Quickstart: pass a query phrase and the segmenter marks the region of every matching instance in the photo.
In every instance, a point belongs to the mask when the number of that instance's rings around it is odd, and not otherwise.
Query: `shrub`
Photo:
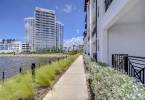
[[[106,67],[91,61],[88,57],[85,56],[85,62],[86,62],[88,67],[90,67],[89,73],[89,77],[91,81],[92,80],[90,85],[95,95],[95,99],[98,100],[144,100],[145,98],[145,90],[144,86],[140,83],[136,82],[133,78],[130,78],[130,77],[115,70],[110,67]]]
[[[40,86],[45,87],[50,87],[54,84],[55,80],[55,78],[57,75],[61,75],[64,71],[66,71],[69,66],[75,59],[78,55],[72,55],[74,56],[69,56],[68,58],[61,60],[57,62],[55,62],[49,65],[47,65],[39,69],[37,69],[36,74],[36,81]]]
[[[31,74],[29,73],[25,73],[23,74],[19,74],[12,78],[6,81],[5,82],[2,86],[1,84],[0,91],[0,100],[17,100],[21,98],[32,98],[34,94],[34,86],[32,82]]]

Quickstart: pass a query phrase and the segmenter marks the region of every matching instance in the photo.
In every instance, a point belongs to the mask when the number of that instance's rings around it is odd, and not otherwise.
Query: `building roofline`
[[[62,22],[58,21],[55,22],[58,23],[64,26],[64,24]]]
[[[36,7],[35,10],[41,10],[39,11],[49,12],[55,14],[55,11],[53,10],[48,9],[44,8]]]
[[[34,17],[25,17],[24,20],[35,19]]]

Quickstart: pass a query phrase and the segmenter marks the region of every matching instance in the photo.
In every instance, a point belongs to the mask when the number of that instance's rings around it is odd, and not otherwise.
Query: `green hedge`
[[[85,56],[84,59],[85,59],[85,63],[87,67],[89,74],[89,78],[91,81],[91,90],[92,88],[94,95],[95,93],[95,100],[145,100],[145,90],[144,86],[140,83],[136,82],[134,78],[131,78],[128,76],[111,68],[110,66],[102,65],[96,63],[91,61],[89,57]]]
[[[76,55],[70,56],[65,59],[63,59],[57,62],[54,62],[51,64],[46,65],[36,69],[35,83],[33,83],[32,76],[30,71],[20,74],[18,74],[15,76],[5,81],[3,85],[2,83],[0,86],[0,100],[18,100],[22,98],[28,100],[32,99],[35,94],[36,84],[42,87],[49,87],[51,88],[56,80],[56,77],[59,75],[63,74],[63,72],[67,70],[69,66],[78,56],[78,54]]]

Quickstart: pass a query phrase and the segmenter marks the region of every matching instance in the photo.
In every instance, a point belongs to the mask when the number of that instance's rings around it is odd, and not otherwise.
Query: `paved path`
[[[54,86],[52,91],[49,91],[47,95],[45,96],[43,100],[88,100],[89,97],[88,96],[87,86],[85,74],[84,69],[83,59],[82,56],[79,56],[77,59],[70,67],[66,72],[59,80]]]

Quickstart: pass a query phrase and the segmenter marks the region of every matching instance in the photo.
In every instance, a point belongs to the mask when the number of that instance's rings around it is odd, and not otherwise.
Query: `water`
[[[19,72],[20,66],[22,69],[22,71],[30,70],[31,69],[31,65],[32,63],[36,63],[36,65],[38,68],[40,64],[41,66],[49,63],[49,61],[53,61],[57,60],[57,58],[63,57],[61,56],[36,56],[38,57],[34,56],[33,57],[31,56],[0,56],[0,79],[2,79],[2,75],[3,71],[5,74],[5,78],[11,77],[12,76]]]

